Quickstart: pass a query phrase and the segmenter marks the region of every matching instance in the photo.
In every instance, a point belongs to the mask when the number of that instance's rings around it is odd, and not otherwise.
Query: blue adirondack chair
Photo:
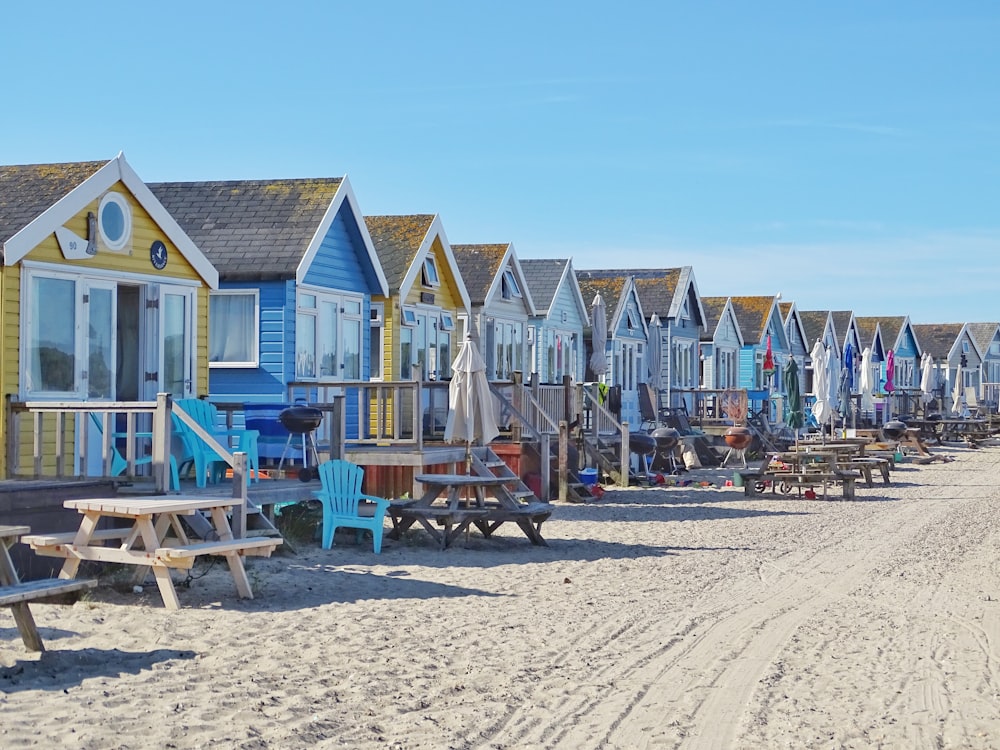
[[[179,443],[180,467],[185,470],[193,469],[197,487],[204,488],[208,481],[218,482],[228,465],[217,452],[213,449],[172,411],[172,430]],[[248,453],[248,467],[247,482],[259,481],[259,465],[256,447],[256,430],[225,430],[218,427],[218,409],[205,399],[178,399],[174,405],[181,408],[222,445],[228,447],[230,437],[237,437],[240,443],[235,450]]]
[[[374,553],[379,554],[381,550],[384,517],[390,504],[388,499],[362,494],[361,490],[364,471],[362,467],[343,460],[330,460],[320,464],[318,468],[322,489],[313,493],[322,503],[323,510],[322,549],[330,549],[333,544],[334,531],[339,527],[353,528],[357,530],[356,539],[360,545],[362,533],[366,530],[372,531]]]
[[[119,476],[127,470],[127,461],[121,454],[112,440],[110,448],[112,452],[111,476]],[[170,463],[170,489],[180,492],[179,474],[176,460],[172,454],[169,459]],[[90,417],[99,434],[103,437],[103,426],[102,422],[95,413],[91,412]],[[152,456],[135,457],[135,466],[152,463]],[[135,433],[136,438],[151,438],[153,433],[145,432]],[[122,433],[112,433],[112,438],[128,437]]]

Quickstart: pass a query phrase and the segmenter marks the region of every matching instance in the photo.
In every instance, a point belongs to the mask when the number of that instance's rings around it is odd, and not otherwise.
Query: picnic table
[[[26,648],[33,651],[44,651],[43,643],[28,605],[32,601],[77,591],[95,586],[97,581],[91,580],[69,581],[59,579],[46,579],[35,581],[21,582],[9,552],[9,548],[19,541],[20,537],[30,532],[30,526],[0,526],[0,605],[11,609],[19,632]]]
[[[82,516],[78,531],[69,533],[25,536],[24,540],[37,554],[67,558],[60,573],[60,579],[75,579],[81,560],[135,565],[138,569],[136,577],[143,580],[148,569],[152,568],[165,608],[175,610],[180,606],[170,573],[171,569],[190,569],[200,555],[221,555],[226,558],[239,595],[244,598],[254,598],[242,559],[244,555],[268,556],[283,540],[270,537],[234,538],[226,513],[241,500],[234,498],[152,498],[117,497],[64,501],[64,507],[77,510]],[[182,516],[191,516],[200,512],[208,513],[212,528],[212,541],[191,541],[181,521]],[[104,518],[131,524],[108,529],[98,529]]]
[[[396,539],[415,523],[419,523],[445,550],[471,525],[475,525],[487,538],[506,521],[514,521],[534,545],[546,545],[540,533],[540,525],[552,512],[547,503],[520,504],[504,487],[512,478],[471,474],[419,474],[414,479],[425,487],[420,498],[410,501],[394,501],[388,510],[394,524],[390,536]]]

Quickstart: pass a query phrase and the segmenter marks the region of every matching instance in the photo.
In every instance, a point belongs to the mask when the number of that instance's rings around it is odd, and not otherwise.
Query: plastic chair
[[[334,532],[339,527],[353,528],[357,530],[356,538],[359,545],[364,529],[372,532],[374,553],[379,554],[381,550],[384,517],[390,504],[388,499],[362,494],[361,489],[364,472],[363,468],[352,463],[338,459],[321,463],[318,468],[323,490],[312,493],[321,501],[323,509],[322,549],[330,549],[333,545]],[[361,515],[362,505],[374,506],[372,515]]]
[[[118,476],[124,473],[128,466],[127,461],[121,454],[112,441],[110,448],[112,452],[111,475]],[[175,457],[171,455],[169,459],[170,467],[170,489],[180,492],[179,472]],[[95,413],[91,412],[90,417],[98,432],[103,437],[103,426],[102,422]],[[152,456],[135,457],[135,466],[152,463]],[[152,438],[152,433],[140,432],[133,436],[137,438]],[[112,433],[113,438],[127,437],[127,435],[120,433]]]

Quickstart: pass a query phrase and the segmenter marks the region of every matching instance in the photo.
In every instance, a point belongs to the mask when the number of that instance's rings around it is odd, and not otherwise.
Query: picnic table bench
[[[0,607],[10,608],[19,632],[26,648],[32,651],[44,651],[44,646],[29,608],[29,602],[75,592],[96,586],[96,580],[45,579],[34,581],[21,582],[9,553],[9,547],[18,541],[20,537],[30,532],[30,526],[0,526]]]
[[[827,491],[830,484],[836,482],[842,482],[844,499],[855,499],[855,482],[861,475],[859,471],[838,469],[830,471],[784,471],[746,470],[739,472],[744,484],[744,493],[746,497],[758,497],[768,481],[772,486],[772,492],[780,488],[787,492],[797,487],[800,496],[803,487],[809,488],[821,486],[823,491],[823,498],[827,500]]]

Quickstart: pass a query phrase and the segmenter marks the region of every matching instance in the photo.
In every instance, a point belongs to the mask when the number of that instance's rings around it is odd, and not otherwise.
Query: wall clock
[[[162,270],[167,266],[168,256],[166,245],[161,241],[158,240],[153,242],[150,248],[150,260],[153,267],[158,270]]]

